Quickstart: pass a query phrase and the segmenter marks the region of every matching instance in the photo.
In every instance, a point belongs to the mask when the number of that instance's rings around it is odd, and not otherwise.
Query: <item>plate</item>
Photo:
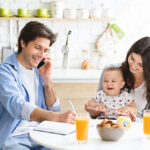
[[[0,16],[1,17],[12,17],[14,15],[2,15],[4,16]]]
[[[37,15],[34,17],[42,18],[46,18],[50,17],[50,15],[38,16]]]
[[[32,15],[20,16],[22,15],[17,15],[17,17],[21,17],[26,18],[31,16]]]

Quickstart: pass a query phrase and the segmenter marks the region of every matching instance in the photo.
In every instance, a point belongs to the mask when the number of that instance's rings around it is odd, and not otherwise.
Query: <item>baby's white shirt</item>
[[[133,98],[131,94],[123,90],[122,90],[120,95],[116,96],[110,96],[106,95],[106,93],[102,90],[100,91],[98,91],[93,97],[96,101],[97,102],[101,103],[105,105],[107,109],[107,113],[106,116],[108,117],[114,115],[115,115],[114,112],[114,110],[120,109],[120,108],[128,106],[133,100]]]

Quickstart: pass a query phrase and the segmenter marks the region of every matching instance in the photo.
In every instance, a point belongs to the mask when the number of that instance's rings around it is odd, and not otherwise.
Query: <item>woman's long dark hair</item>
[[[143,65],[143,72],[144,80],[146,84],[146,96],[148,104],[150,105],[150,37],[145,37],[137,41],[132,45],[127,54],[125,61],[122,63],[121,68],[123,72],[125,81],[126,85],[125,83],[125,89],[126,87],[129,91],[134,88],[134,86],[135,80],[133,75],[130,71],[129,69],[128,58],[130,55],[130,54],[134,52],[135,53],[140,55],[142,59]]]

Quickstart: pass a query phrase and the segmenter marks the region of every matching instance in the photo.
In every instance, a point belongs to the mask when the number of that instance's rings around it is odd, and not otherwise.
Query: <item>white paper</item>
[[[66,135],[72,133],[76,131],[76,125],[74,124],[65,123],[50,121],[44,121],[42,122],[36,127],[33,129],[35,130],[47,132],[59,134]],[[93,126],[94,124],[95,126],[95,122],[94,120],[90,120],[89,123],[89,127]]]
[[[67,123],[63,123],[50,121],[44,121],[41,123],[35,128],[33,129],[36,130],[48,132],[62,134],[66,135],[67,134],[74,132],[76,130],[76,126],[72,124]]]

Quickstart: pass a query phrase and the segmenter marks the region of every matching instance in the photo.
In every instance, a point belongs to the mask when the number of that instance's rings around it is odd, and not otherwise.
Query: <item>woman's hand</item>
[[[85,105],[85,110],[89,112],[91,116],[98,116],[101,112],[106,113],[106,109],[105,105],[102,104],[97,102],[93,99],[92,99],[86,104]]]

